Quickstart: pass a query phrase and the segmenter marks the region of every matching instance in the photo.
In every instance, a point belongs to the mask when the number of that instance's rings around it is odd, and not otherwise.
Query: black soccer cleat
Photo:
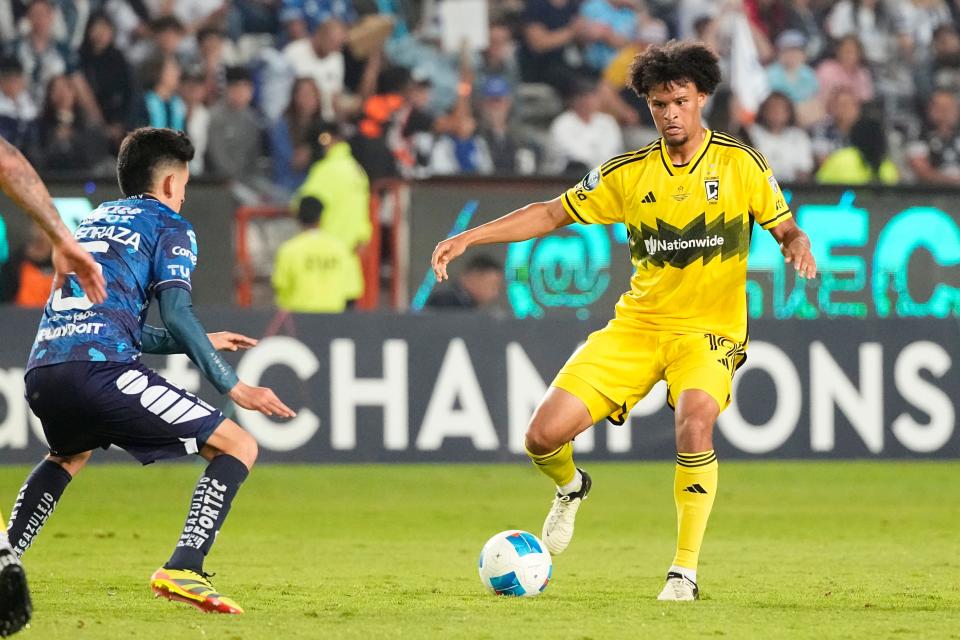
[[[19,558],[10,546],[6,545],[0,548],[0,637],[7,637],[16,633],[29,624],[32,612],[32,604],[24,570]]]

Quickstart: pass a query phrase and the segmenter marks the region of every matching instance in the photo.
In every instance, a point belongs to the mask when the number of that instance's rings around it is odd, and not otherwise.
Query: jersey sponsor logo
[[[104,323],[72,323],[64,325],[50,328],[41,328],[38,332],[36,342],[42,342],[54,340],[75,335],[93,334],[99,335],[101,328],[105,326]]]
[[[719,200],[719,179],[708,179],[704,181],[707,203],[717,203]]]
[[[169,424],[180,424],[209,416],[215,409],[187,391],[174,388],[171,383],[150,385],[148,377],[140,371],[131,369],[120,375],[115,382],[118,389],[125,395],[138,395],[142,406]]]
[[[190,281],[190,269],[182,265],[167,265],[166,267],[171,277],[178,279],[182,279],[186,281]]]
[[[781,190],[778,183],[776,179],[772,174],[767,179],[768,183],[772,190],[775,195],[781,195]]]
[[[196,266],[197,262],[197,258],[194,252],[189,249],[182,247],[176,246],[171,249],[172,255],[178,257],[188,257],[192,265]]]
[[[82,221],[81,226],[85,226],[99,222],[105,222],[109,224],[125,224],[131,222],[135,216],[143,211],[141,208],[124,205],[115,204],[111,205],[103,205],[99,207],[92,212]]]
[[[699,260],[705,264],[718,257],[723,261],[734,258],[746,259],[750,243],[748,218],[740,216],[728,221],[722,213],[710,222],[706,222],[706,215],[702,213],[681,229],[659,219],[654,227],[641,223],[640,228],[628,224],[629,243],[632,257],[635,263],[661,267],[665,265],[683,268]]]

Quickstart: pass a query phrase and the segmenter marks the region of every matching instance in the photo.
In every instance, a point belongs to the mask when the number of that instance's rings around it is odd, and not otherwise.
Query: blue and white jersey
[[[84,220],[74,234],[78,241],[95,258],[106,280],[108,297],[103,304],[95,304],[85,295],[75,276],[68,276],[64,286],[53,291],[46,305],[26,369],[71,361],[96,361],[133,362],[140,358],[141,333],[151,298],[165,288],[180,287],[190,290],[192,273],[197,263],[197,244],[192,225],[178,214],[155,199],[141,196],[103,203]]]

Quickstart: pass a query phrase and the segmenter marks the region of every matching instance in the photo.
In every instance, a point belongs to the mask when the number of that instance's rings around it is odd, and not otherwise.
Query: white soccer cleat
[[[667,576],[666,584],[658,597],[658,601],[693,601],[699,599],[699,590],[697,584],[680,574],[675,572],[670,572]]]
[[[582,501],[586,499],[592,485],[591,477],[583,469],[578,469],[582,478],[582,485],[580,490],[566,495],[557,493],[544,523],[541,538],[549,551],[553,555],[558,555],[566,549],[573,537],[575,518]]]

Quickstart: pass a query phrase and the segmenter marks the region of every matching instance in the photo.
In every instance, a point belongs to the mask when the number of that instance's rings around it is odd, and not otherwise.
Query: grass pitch
[[[247,608],[244,617],[214,616],[152,597],[146,579],[167,558],[181,526],[200,465],[157,465],[147,469],[109,465],[90,467],[73,482],[41,536],[25,557],[35,601],[34,626],[17,637],[26,639],[161,638],[222,638],[228,640],[308,638],[734,638],[960,638],[960,502],[955,495],[959,463],[721,463],[721,484],[699,569],[703,600],[698,603],[659,603],[655,599],[672,556],[675,527],[671,464],[588,464],[596,486],[580,513],[575,540],[565,554],[555,558],[554,580],[542,596],[530,599],[496,598],[482,592],[475,564],[483,542],[499,529],[522,528],[538,533],[552,493],[548,482],[527,465],[258,467],[242,490],[206,569],[218,573],[213,583]],[[1,496],[5,515],[27,468],[0,467]]]

